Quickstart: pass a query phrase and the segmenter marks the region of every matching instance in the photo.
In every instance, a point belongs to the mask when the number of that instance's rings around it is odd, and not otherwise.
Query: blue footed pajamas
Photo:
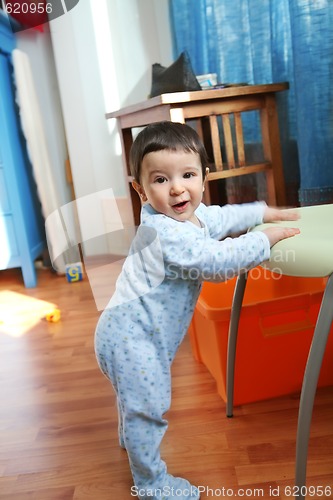
[[[143,500],[158,500],[174,498],[181,500],[199,498],[199,493],[187,480],[170,475],[160,455],[160,444],[168,426],[163,414],[169,410],[171,401],[171,364],[188,328],[200,290],[202,281],[224,281],[269,259],[270,249],[268,238],[261,232],[246,233],[237,238],[228,238],[229,234],[241,232],[262,221],[265,203],[252,203],[225,207],[200,205],[196,212],[201,228],[188,221],[180,222],[157,212],[148,204],[143,206],[140,225],[116,285],[115,293],[100,318],[95,332],[95,347],[97,359],[102,372],[110,379],[117,395],[119,418],[119,442],[127,451],[134,482],[131,494]]]

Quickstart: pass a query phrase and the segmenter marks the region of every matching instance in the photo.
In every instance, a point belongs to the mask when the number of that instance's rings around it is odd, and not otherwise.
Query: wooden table
[[[280,143],[278,119],[275,93],[289,89],[288,82],[271,84],[234,86],[220,89],[173,93],[163,94],[134,105],[123,108],[106,114],[106,119],[117,118],[122,143],[125,173],[128,183],[133,210],[135,225],[139,224],[141,206],[139,197],[131,185],[132,179],[129,166],[129,153],[133,140],[132,129],[145,126],[151,123],[166,120],[184,123],[189,120],[195,120],[198,125],[197,129],[203,140],[214,165],[208,177],[208,181],[266,171],[267,181],[268,203],[282,206],[286,205],[286,197]],[[257,109],[260,117],[263,152],[264,156],[263,161],[255,164],[250,164],[245,160],[243,130],[240,114]],[[225,164],[222,160],[220,140],[221,133],[218,118],[221,114],[227,160]],[[230,120],[231,114],[235,117]]]

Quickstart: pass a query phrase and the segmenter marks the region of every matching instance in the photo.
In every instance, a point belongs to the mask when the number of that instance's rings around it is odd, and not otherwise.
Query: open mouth
[[[180,211],[186,208],[186,207],[188,203],[188,201],[184,201],[179,203],[178,203],[172,206],[174,210]]]

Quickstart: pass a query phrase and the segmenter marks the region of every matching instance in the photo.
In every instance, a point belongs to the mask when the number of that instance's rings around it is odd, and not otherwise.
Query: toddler
[[[118,403],[120,444],[127,452],[134,483],[131,494],[143,500],[200,499],[197,489],[186,480],[169,474],[165,463],[160,456],[160,445],[167,428],[167,420],[163,417],[171,405],[171,364],[189,326],[203,281],[224,281],[258,265],[270,257],[270,247],[280,240],[297,234],[300,230],[291,228],[270,227],[263,231],[245,232],[249,227],[265,222],[280,220],[294,220],[298,218],[296,211],[285,211],[269,207],[263,202],[221,206],[205,206],[202,201],[208,161],[205,149],[195,130],[185,124],[169,122],[160,122],[148,126],[139,133],[132,146],[130,157],[133,185],[142,200],[141,222],[116,285],[115,292],[99,320],[95,335],[95,351],[100,368],[113,385]],[[230,234],[244,232],[241,236],[231,238]]]

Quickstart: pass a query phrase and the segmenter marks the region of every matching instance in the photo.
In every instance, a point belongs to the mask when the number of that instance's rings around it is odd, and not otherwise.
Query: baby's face
[[[198,223],[194,213],[201,201],[204,187],[201,164],[199,155],[193,152],[163,150],[149,153],[145,156],[142,162],[141,173],[141,184],[139,193],[143,201],[148,201],[155,210],[179,221],[188,221]]]

